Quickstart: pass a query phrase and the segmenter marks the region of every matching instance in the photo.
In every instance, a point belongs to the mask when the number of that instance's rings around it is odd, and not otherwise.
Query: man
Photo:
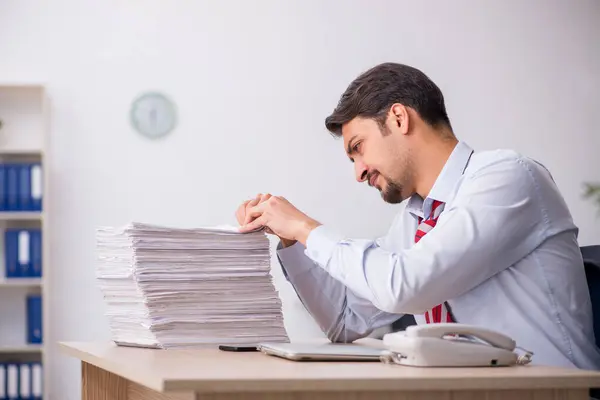
[[[548,171],[538,163],[510,150],[476,152],[456,138],[445,109],[444,98],[439,88],[421,71],[405,65],[385,63],[366,71],[349,85],[325,125],[333,135],[342,137],[347,155],[354,164],[356,179],[378,189],[385,202],[402,204],[402,209],[384,237],[374,240],[356,240],[344,237],[301,212],[282,197],[262,195],[241,205],[236,214],[244,232],[263,227],[281,239],[278,254],[286,276],[311,314],[332,341],[348,342],[367,335],[375,329],[392,323],[404,314],[413,314],[417,323],[456,322],[480,326],[501,332],[515,339],[518,346],[534,352],[533,363],[591,369],[600,368],[600,352],[595,346],[590,299],[577,238],[577,228]]]

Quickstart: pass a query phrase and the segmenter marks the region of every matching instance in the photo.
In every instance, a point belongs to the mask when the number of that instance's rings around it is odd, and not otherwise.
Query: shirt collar
[[[473,151],[466,143],[459,141],[453,150],[433,186],[428,197],[424,200],[417,194],[412,195],[407,203],[406,210],[416,216],[423,218],[433,200],[437,200],[445,203],[449,200],[453,190],[463,173],[468,163]]]

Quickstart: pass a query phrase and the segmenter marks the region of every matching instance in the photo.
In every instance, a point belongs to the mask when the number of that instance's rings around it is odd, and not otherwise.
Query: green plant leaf
[[[583,194],[584,198],[590,199],[595,202],[599,209],[598,211],[600,212],[600,183],[585,183],[584,185],[584,189],[585,189]]]

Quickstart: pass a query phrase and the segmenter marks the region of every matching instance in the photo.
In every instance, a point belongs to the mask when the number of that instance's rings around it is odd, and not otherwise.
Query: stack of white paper
[[[282,305],[270,274],[270,249],[268,239],[263,231],[241,234],[234,228],[222,227],[190,229],[176,229],[140,223],[132,223],[120,228],[101,228],[97,230],[97,245],[98,259],[97,278],[106,303],[106,310],[114,342],[121,345],[167,348],[180,348],[207,345],[289,341],[283,322]]]

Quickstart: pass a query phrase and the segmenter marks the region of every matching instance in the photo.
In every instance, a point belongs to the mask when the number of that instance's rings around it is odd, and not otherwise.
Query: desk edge
[[[162,393],[182,390],[211,393],[257,392],[306,391],[334,391],[347,390],[360,391],[365,390],[366,380],[371,387],[367,390],[398,390],[402,391],[413,390],[419,391],[442,385],[444,390],[458,390],[505,389],[505,379],[501,379],[495,384],[493,380],[484,378],[470,380],[470,384],[465,388],[464,383],[453,378],[434,377],[430,379],[422,378],[412,381],[403,379],[393,380],[387,379],[362,379],[351,381],[340,379],[264,380],[246,380],[242,379],[230,380],[209,379],[200,381],[185,379],[165,379],[160,377],[130,369],[74,347],[81,342],[58,342],[60,349],[65,354],[73,357],[148,388]],[[538,381],[531,383],[531,377],[514,378],[509,389],[520,389],[581,388],[600,387],[600,373],[596,371],[588,371],[582,370],[582,376],[554,377],[551,385]]]

